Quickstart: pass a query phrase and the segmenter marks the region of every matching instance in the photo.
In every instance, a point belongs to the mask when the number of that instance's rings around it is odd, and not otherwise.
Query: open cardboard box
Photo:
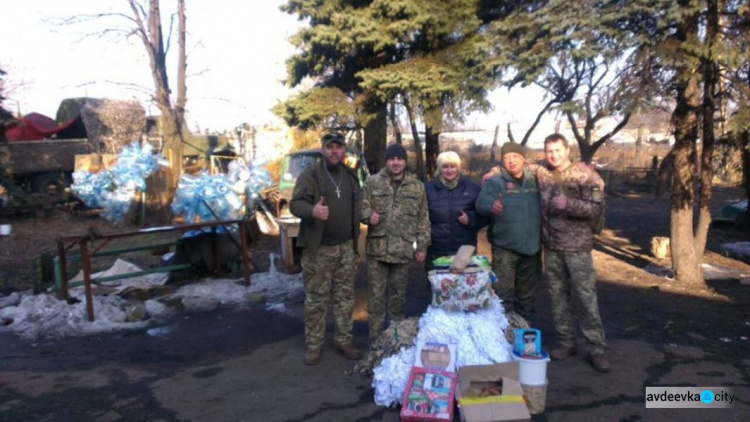
[[[468,422],[523,421],[528,421],[531,417],[523,397],[524,391],[518,379],[518,362],[500,364],[465,366],[459,369],[458,376],[458,386],[456,393],[460,408],[461,420]],[[492,390],[501,390],[501,395],[481,396]]]

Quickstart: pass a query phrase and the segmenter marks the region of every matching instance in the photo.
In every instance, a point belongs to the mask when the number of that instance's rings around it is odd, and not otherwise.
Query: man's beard
[[[333,163],[328,159],[329,158],[324,156],[324,163],[326,167],[330,170],[336,169],[340,167],[342,163],[342,159],[339,159],[337,163]]]
[[[406,167],[403,167],[399,173],[395,173],[391,168],[386,166],[386,169],[389,176],[393,178],[399,178],[404,175],[405,171],[406,171]]]

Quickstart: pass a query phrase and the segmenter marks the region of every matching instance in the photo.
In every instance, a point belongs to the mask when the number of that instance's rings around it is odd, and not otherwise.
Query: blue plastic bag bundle
[[[146,178],[159,168],[160,156],[153,154],[151,146],[147,144],[142,147],[137,143],[125,146],[118,156],[117,162],[113,168],[96,173],[78,171],[73,174],[74,183],[71,187],[75,195],[89,207],[99,207],[103,208],[101,216],[109,221],[116,222],[122,221],[132,205],[134,195],[138,190],[146,190]]]
[[[97,173],[93,173],[85,171],[77,171],[73,173],[73,178],[74,182],[71,187],[72,191],[79,199],[83,201],[86,206],[92,208],[101,208],[106,201],[105,197],[106,193],[114,189],[112,180],[113,180],[111,173],[105,170]]]
[[[138,144],[132,144],[124,147],[122,151],[119,153],[117,162],[112,171],[114,183],[117,187],[125,187],[133,192],[135,189],[146,190],[146,178],[158,169],[157,161],[153,154],[151,145],[147,144],[142,147]]]
[[[111,222],[122,222],[132,205],[135,191],[128,188],[118,188],[105,194],[105,200],[102,209],[101,217]]]
[[[174,213],[183,217],[188,222],[224,220],[231,220],[239,218],[242,207],[242,202],[237,194],[233,189],[229,179],[225,174],[211,175],[204,172],[196,176],[185,174],[181,177],[171,208]]]
[[[240,198],[242,194],[246,195],[248,204],[251,210],[260,199],[261,190],[273,185],[273,180],[269,172],[265,168],[266,160],[257,159],[246,165],[243,160],[232,160],[228,165],[228,170],[227,174],[209,175],[204,172],[197,176],[183,175],[180,181],[172,207],[173,212],[184,217],[187,222],[222,220],[236,219],[246,214],[246,209]]]
[[[234,161],[229,164],[229,171],[228,176],[237,187],[237,182],[241,183],[240,187],[242,192],[246,194],[248,204],[252,209],[261,198],[260,192],[264,189],[273,186],[274,183],[271,175],[265,167],[268,161],[262,158],[259,158],[252,161],[249,165],[245,166],[241,161]]]

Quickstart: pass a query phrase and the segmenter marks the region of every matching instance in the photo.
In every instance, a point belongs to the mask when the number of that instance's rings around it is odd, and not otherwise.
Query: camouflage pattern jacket
[[[324,226],[325,222],[312,217],[313,206],[319,201],[321,194],[321,184],[325,179],[325,171],[323,167],[323,159],[318,164],[307,167],[296,180],[290,206],[291,213],[301,219],[300,230],[296,243],[299,248],[307,248],[316,253],[322,241]],[[347,179],[351,185],[352,196],[352,213],[354,248],[357,254],[357,240],[359,236],[359,224],[361,208],[361,193],[357,176],[349,167],[343,166]]]
[[[540,166],[537,172],[542,210],[542,232],[544,242],[547,248],[556,251],[572,251],[583,252],[592,250],[594,239],[590,221],[605,212],[605,202],[601,188],[603,182],[599,175],[583,163],[579,162],[571,165],[559,174],[570,195],[565,210],[553,210],[550,205],[550,200],[559,194],[563,194],[563,190],[553,177],[553,173]]]
[[[378,225],[368,227],[366,254],[381,261],[392,263],[410,263],[414,258],[413,242],[417,242],[417,252],[426,252],[430,242],[430,228],[429,213],[424,184],[408,171],[399,187],[394,191],[386,167],[379,172],[369,177],[364,184],[362,199],[362,222],[369,225],[369,218],[375,210],[380,213],[380,221]]]

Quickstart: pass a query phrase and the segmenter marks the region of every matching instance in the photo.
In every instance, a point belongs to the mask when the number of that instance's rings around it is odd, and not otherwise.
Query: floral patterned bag
[[[452,312],[471,311],[489,307],[493,291],[491,287],[491,274],[481,267],[468,267],[464,273],[454,274],[446,269],[436,269],[429,272],[428,276],[432,289],[432,306]]]

